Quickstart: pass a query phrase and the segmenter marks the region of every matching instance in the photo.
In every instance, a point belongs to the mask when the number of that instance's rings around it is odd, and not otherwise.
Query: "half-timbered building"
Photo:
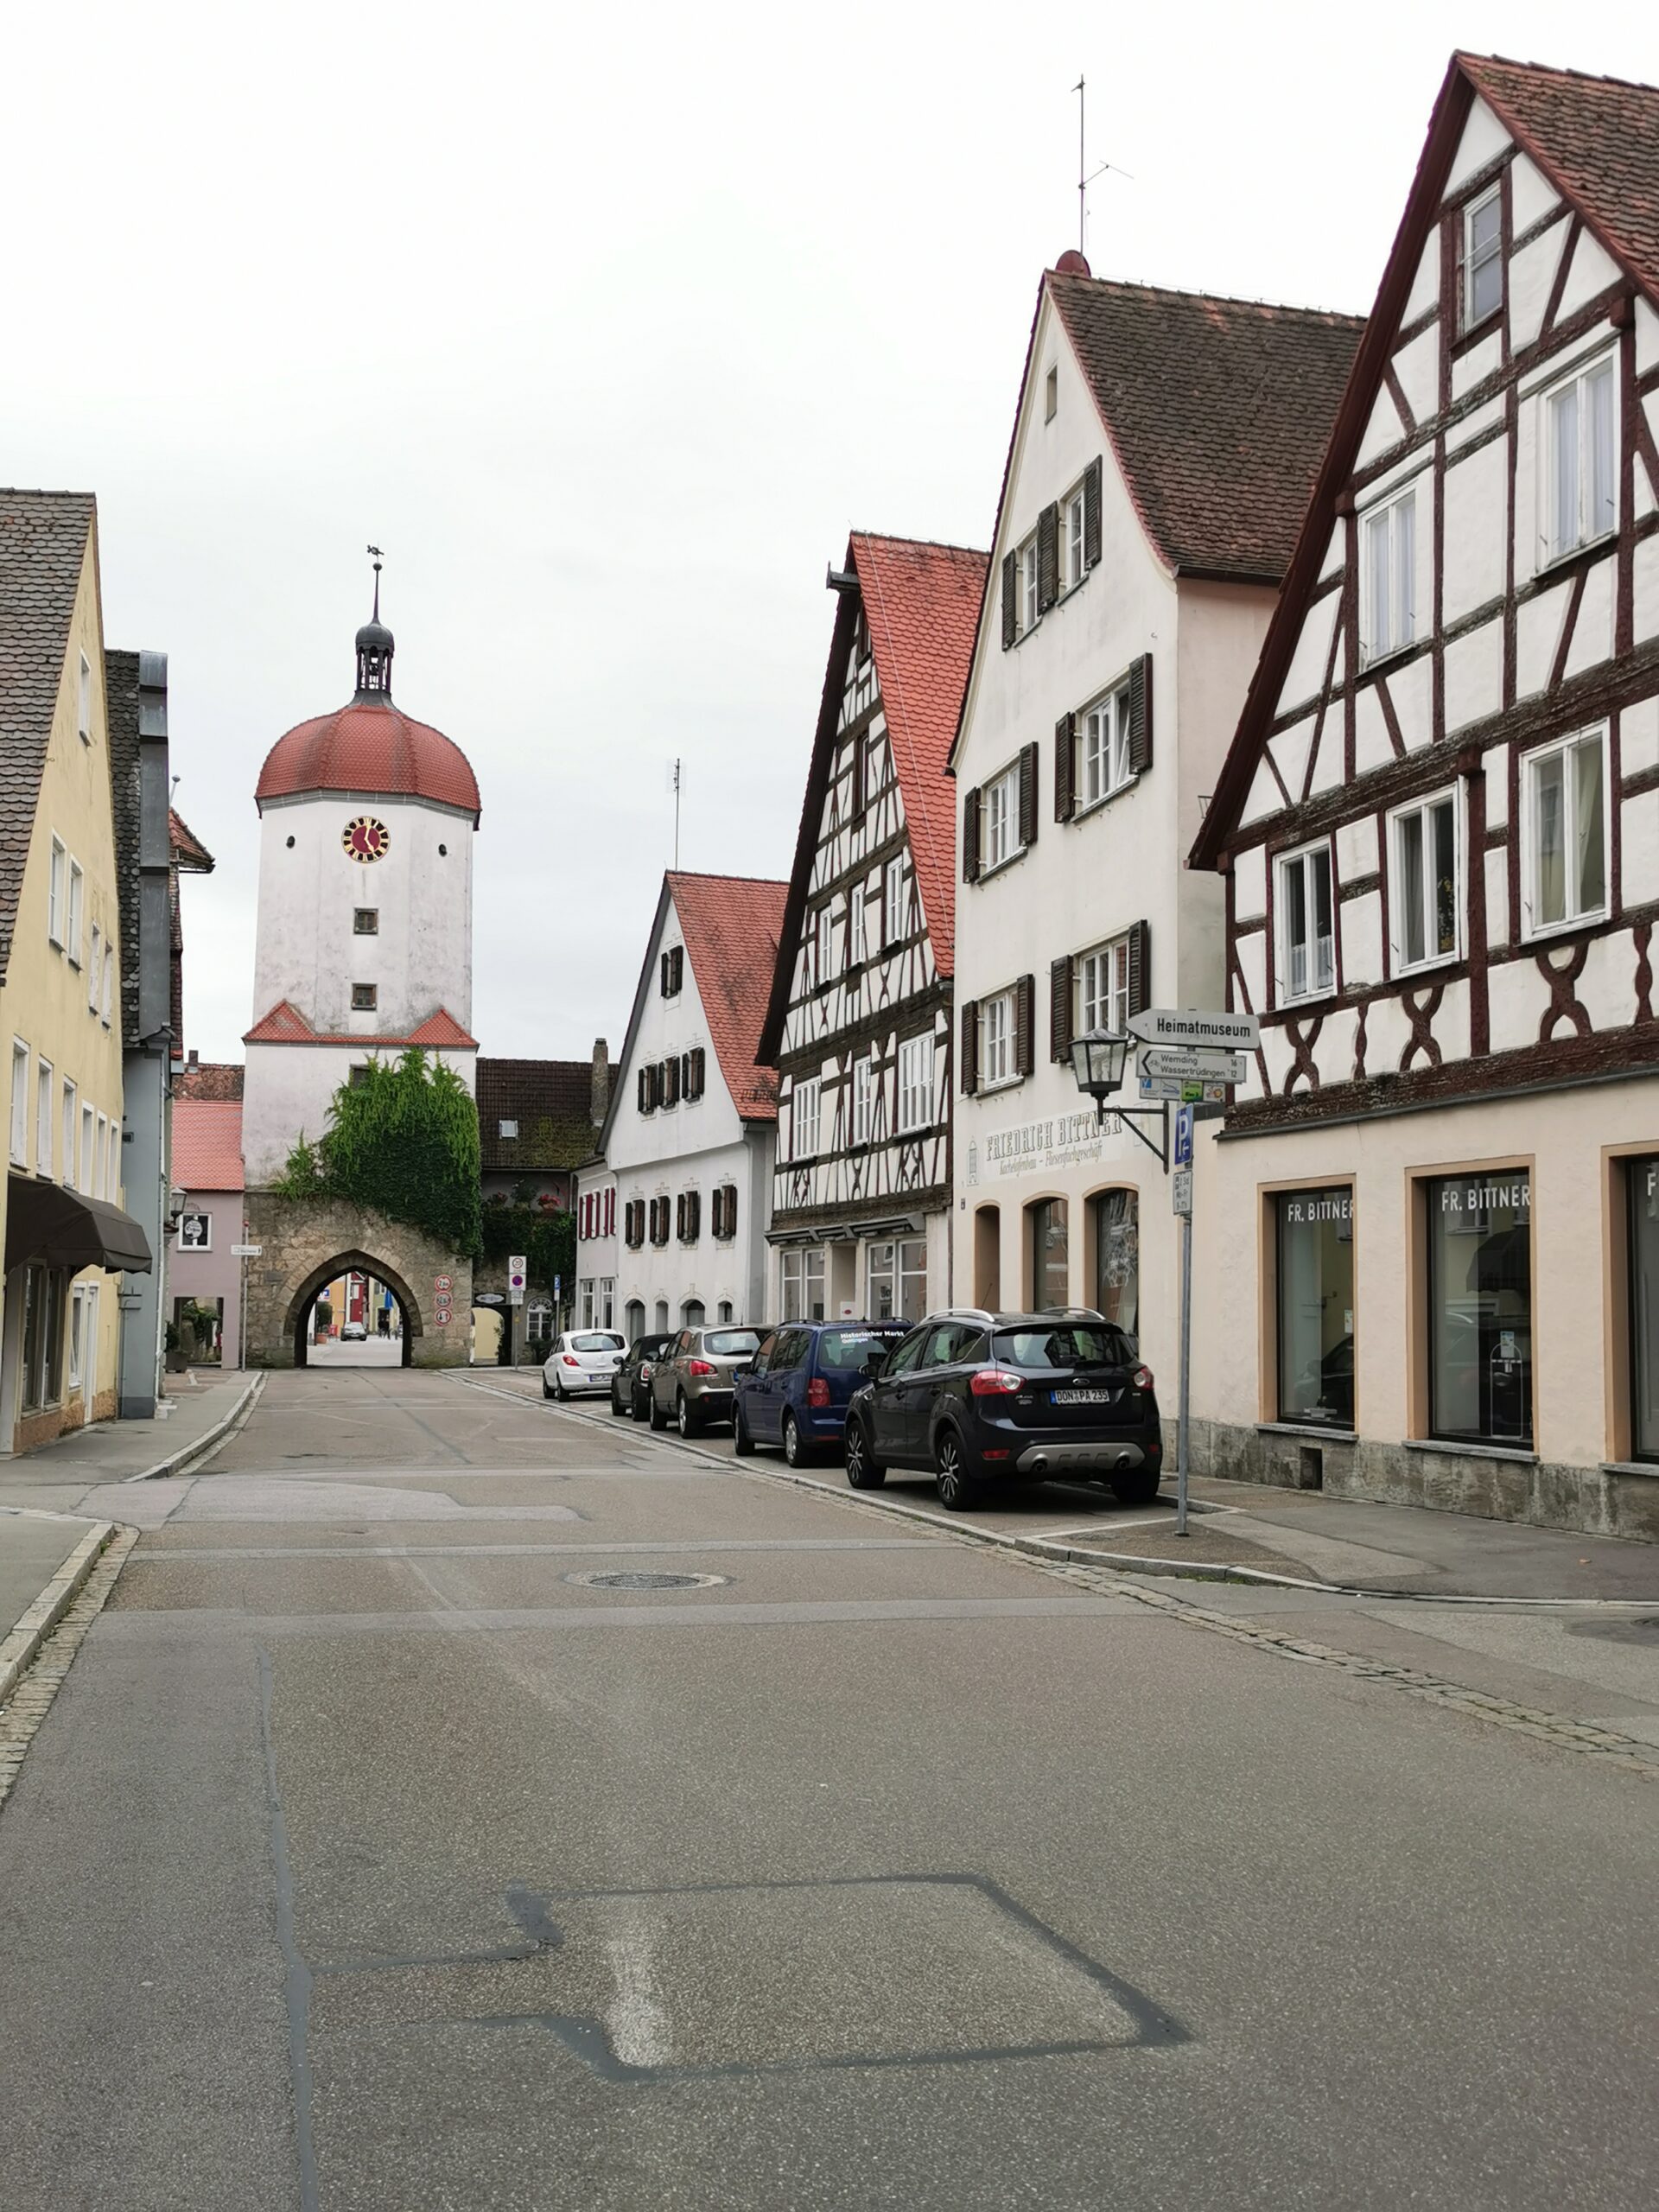
[[[1200,1166],[1197,1409],[1206,1416],[1211,1469],[1563,1525],[1659,1534],[1659,1046],[1651,957],[1659,880],[1659,91],[1462,54],[1454,57],[1237,734],[1192,858],[1225,879],[1231,1003],[1260,1015],[1262,1046],[1220,1141]]]
[[[963,549],[855,532],[830,582],[839,601],[760,1058],[779,1067],[779,1141],[772,1204],[771,1311],[779,1318],[920,1316],[948,1298],[950,1276],[950,1007],[954,913],[953,799],[944,770],[966,678],[986,569],[986,556]]]
[[[600,1139],[599,1155],[614,1182],[613,1322],[629,1337],[721,1321],[755,1324],[766,1319],[766,1241],[777,1114],[776,1076],[756,1064],[757,1046],[777,956],[786,888],[783,882],[674,872],[665,874]],[[593,1192],[605,1179],[592,1160],[582,1187]]]
[[[1360,326],[1352,317],[1096,280],[1080,254],[1066,253],[1040,285],[996,521],[993,568],[953,759],[960,829],[957,930],[956,1297],[983,1306],[1097,1306],[1141,1339],[1154,1369],[1174,1358],[1178,1306],[1176,1243],[1161,1165],[1116,1115],[1102,1124],[1071,1071],[1073,1035],[1124,1026],[1148,1006],[1216,1005],[1223,986],[1221,887],[1182,868],[1205,794],[1213,790],[1353,356]]]

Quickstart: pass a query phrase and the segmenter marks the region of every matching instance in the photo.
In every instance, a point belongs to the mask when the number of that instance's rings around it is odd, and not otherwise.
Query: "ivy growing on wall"
[[[521,1253],[527,1260],[529,1285],[550,1294],[556,1280],[562,1282],[565,1297],[572,1295],[575,1243],[574,1215],[537,1199],[538,1186],[534,1179],[525,1179],[515,1185],[510,1199],[499,1193],[483,1208],[483,1243],[486,1257],[499,1261]]]
[[[475,1103],[459,1075],[445,1064],[410,1047],[395,1063],[372,1058],[355,1083],[342,1084],[333,1096],[328,1129],[315,1142],[301,1136],[273,1190],[287,1198],[340,1198],[416,1227],[459,1254],[475,1258],[482,1249],[480,1136]]]

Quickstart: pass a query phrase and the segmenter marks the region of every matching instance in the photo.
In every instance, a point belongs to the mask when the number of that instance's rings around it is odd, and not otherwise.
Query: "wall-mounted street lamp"
[[[1070,1048],[1074,1076],[1080,1091],[1094,1099],[1103,1124],[1109,1109],[1116,1113],[1168,1172],[1167,1118],[1162,1104],[1154,1109],[1107,1104],[1122,1089],[1134,1039],[1122,1033],[1096,1030],[1075,1037]],[[1138,1124],[1143,1121],[1155,1123],[1159,1133],[1156,1142]]]

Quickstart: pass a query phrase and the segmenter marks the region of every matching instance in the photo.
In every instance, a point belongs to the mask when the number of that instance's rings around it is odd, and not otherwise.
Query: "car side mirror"
[[[880,1375],[885,1366],[887,1354],[879,1347],[868,1353],[865,1361],[865,1371],[872,1379]]]
[[[756,1371],[754,1363],[751,1362],[737,1367],[734,1370],[735,1376],[753,1376]]]

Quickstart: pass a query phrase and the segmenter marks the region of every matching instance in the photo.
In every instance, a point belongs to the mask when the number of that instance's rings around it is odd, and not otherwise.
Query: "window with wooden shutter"
[[[687,1194],[681,1192],[676,1198],[676,1234],[682,1242],[685,1241],[687,1234],[687,1212],[688,1207]]]
[[[1051,964],[1051,1058],[1058,1064],[1068,1060],[1072,1039],[1072,1020],[1074,965],[1071,955],[1057,959]]]
[[[663,1093],[664,1104],[671,1106],[679,1102],[681,1065],[678,1057],[672,1057],[663,1063]]]
[[[1022,849],[1028,849],[1036,842],[1039,823],[1038,796],[1039,747],[1034,741],[1021,749],[1019,767],[1019,807],[1020,842]]]
[[[704,1093],[706,1077],[706,1055],[704,1047],[696,1047],[689,1053],[689,1065],[687,1094],[689,1097],[698,1098]]]
[[[726,1193],[725,1232],[728,1238],[735,1236],[737,1230],[738,1211],[738,1192],[736,1185],[728,1185]]]
[[[1076,810],[1075,774],[1075,743],[1076,717],[1069,713],[1060,717],[1055,727],[1054,812],[1057,822],[1064,823],[1072,818]]]
[[[963,874],[964,881],[974,882],[979,879],[981,869],[980,854],[981,793],[977,786],[964,794],[963,810]]]
[[[1023,1077],[1033,1073],[1034,977],[1028,974],[1020,978],[1014,988],[1014,1037],[1015,1072]]]
[[[1102,460],[1098,456],[1090,465],[1084,477],[1084,556],[1086,568],[1091,569],[1100,562],[1102,552]]]
[[[977,1001],[969,1001],[963,1003],[960,1010],[960,1078],[962,1093],[965,1096],[975,1096],[978,1088],[978,1052],[979,1008]]]
[[[700,1238],[701,1194],[697,1190],[686,1193],[687,1205],[687,1242],[695,1243]]]
[[[670,975],[670,956],[667,950],[664,950],[660,957],[660,984],[661,995],[666,997],[671,995]]]
[[[1134,925],[1128,934],[1128,1013],[1131,1017],[1146,1010],[1151,1003],[1151,964],[1149,922],[1141,919]]]
[[[638,1109],[642,1114],[650,1111],[649,1088],[649,1069],[643,1066],[637,1072],[637,1096]]]
[[[1001,580],[1001,643],[1004,650],[1010,648],[1019,636],[1019,581],[1017,555],[1011,553],[1003,561]]]
[[[1058,502],[1043,508],[1039,518],[1037,532],[1039,567],[1039,612],[1046,611],[1055,604],[1059,595],[1059,512]]]
[[[678,995],[683,988],[684,957],[683,946],[675,946],[671,953],[672,988],[675,995]]]
[[[1132,773],[1141,773],[1151,766],[1153,753],[1153,665],[1151,655],[1143,655],[1131,668],[1129,681],[1129,764]]]

